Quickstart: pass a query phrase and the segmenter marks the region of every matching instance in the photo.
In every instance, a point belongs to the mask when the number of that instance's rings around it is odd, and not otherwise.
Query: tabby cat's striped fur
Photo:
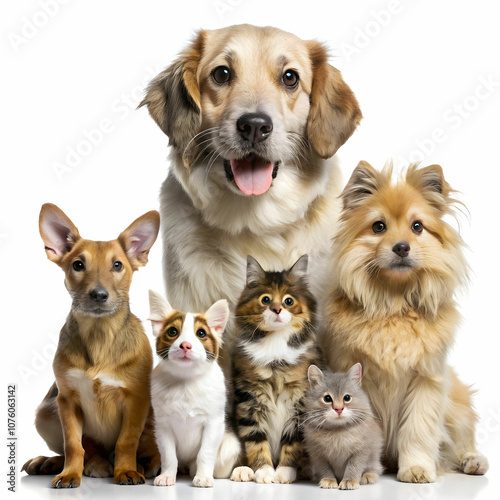
[[[319,361],[315,327],[316,303],[308,288],[307,273],[308,257],[304,254],[290,270],[281,272],[266,272],[253,257],[247,257],[247,282],[236,309],[237,330],[238,335],[232,356],[235,404],[235,417],[238,434],[244,445],[246,467],[237,467],[230,478],[237,481],[255,480],[260,483],[289,483],[295,480],[302,453],[302,439],[298,422],[302,407],[302,399],[308,387],[307,372],[309,365]]]

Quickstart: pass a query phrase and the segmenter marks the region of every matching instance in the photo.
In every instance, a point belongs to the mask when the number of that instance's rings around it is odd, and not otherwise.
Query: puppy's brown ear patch
[[[73,247],[74,245],[81,237],[76,227],[63,211],[55,205],[50,203],[47,203],[42,206],[39,217],[39,231],[45,246],[45,249],[48,259],[60,265],[63,258]]]
[[[308,47],[313,69],[313,80],[310,100],[311,104],[307,126],[307,136],[312,146],[319,156],[323,158],[328,158],[334,155],[338,148],[343,145],[352,134],[362,118],[362,114],[357,100],[353,92],[343,79],[339,70],[328,64],[327,60],[328,56],[325,48],[319,43],[315,41],[307,41]]]
[[[341,195],[344,210],[352,209],[360,204],[368,197],[374,194],[380,187],[380,180],[381,174],[366,161],[360,161],[356,168],[354,170],[348,182]]]
[[[201,124],[201,106],[200,91],[197,78],[197,70],[204,46],[205,32],[200,30],[195,39],[188,48],[184,50],[176,61],[169,67],[154,78],[148,86],[145,97],[138,107],[146,105],[151,116],[169,138],[169,144],[183,150],[199,129]]]
[[[123,249],[127,255],[129,261],[134,271],[139,267],[146,265],[148,258],[149,251],[156,239],[158,234],[160,223],[160,217],[158,211],[150,211],[137,219],[126,229],[119,235],[118,240]]]

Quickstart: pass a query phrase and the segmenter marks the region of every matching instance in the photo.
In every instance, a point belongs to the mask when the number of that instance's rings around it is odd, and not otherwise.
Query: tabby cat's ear
[[[310,365],[308,369],[308,374],[307,372],[309,382],[313,387],[319,384],[323,379],[323,372],[315,365]]]
[[[306,254],[299,258],[291,268],[288,273],[289,278],[293,280],[300,281],[307,281],[308,275],[308,255]]]
[[[246,282],[248,287],[256,286],[260,284],[265,277],[265,272],[264,270],[256,259],[249,255],[247,258],[247,265]]]
[[[362,366],[360,363],[356,363],[353,367],[352,366],[348,372],[348,373],[353,380],[360,384],[361,384],[362,374]]]

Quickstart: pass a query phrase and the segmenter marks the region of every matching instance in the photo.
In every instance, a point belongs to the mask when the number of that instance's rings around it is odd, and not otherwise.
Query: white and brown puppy
[[[362,116],[357,100],[337,69],[328,64],[327,50],[317,41],[304,41],[293,35],[275,28],[239,25],[216,30],[202,30],[175,62],[152,81],[141,105],[147,105],[152,117],[169,138],[172,147],[169,173],[161,192],[161,211],[164,248],[164,268],[168,297],[174,307],[183,310],[205,310],[219,298],[224,296],[233,306],[244,285],[246,256],[251,254],[267,269],[281,270],[289,267],[303,254],[310,254],[313,291],[317,292],[317,277],[321,275],[322,255],[327,251],[338,213],[338,195],[342,186],[338,167],[331,157],[352,134]]]

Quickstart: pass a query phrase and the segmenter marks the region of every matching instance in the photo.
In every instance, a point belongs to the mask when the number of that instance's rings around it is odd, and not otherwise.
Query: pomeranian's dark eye
[[[374,232],[374,233],[378,234],[383,232],[386,230],[386,226],[384,222],[380,221],[378,221],[373,224],[372,228]]]
[[[271,298],[268,296],[263,296],[261,300],[262,304],[267,305],[271,302]]]
[[[352,399],[352,397],[348,394],[346,394],[343,399],[345,403],[346,402],[350,402]]]
[[[178,335],[178,330],[174,327],[170,327],[167,331],[167,335],[170,337],[174,337]]]
[[[295,88],[298,84],[299,80],[299,76],[297,72],[293,70],[286,70],[283,75],[282,77],[282,81],[285,86],[289,88]]]
[[[199,329],[196,333],[197,337],[200,338],[205,338],[206,336],[207,335],[205,330],[201,329]]]
[[[290,297],[288,297],[284,300],[284,304],[289,307],[293,305],[294,304],[294,300]]]
[[[85,269],[85,265],[83,261],[79,260],[77,260],[73,262],[72,266],[75,271],[79,272],[84,270]]]
[[[231,78],[231,74],[229,69],[225,66],[219,66],[212,72],[212,76],[215,82],[219,84],[223,84],[229,82]]]
[[[123,264],[119,261],[115,261],[113,265],[113,269],[116,271],[121,271],[123,268]]]
[[[415,221],[412,225],[412,230],[417,234],[418,234],[422,233],[423,229],[423,224],[419,221]]]
[[[332,403],[333,401],[332,397],[328,394],[323,397],[323,401],[326,403]]]

